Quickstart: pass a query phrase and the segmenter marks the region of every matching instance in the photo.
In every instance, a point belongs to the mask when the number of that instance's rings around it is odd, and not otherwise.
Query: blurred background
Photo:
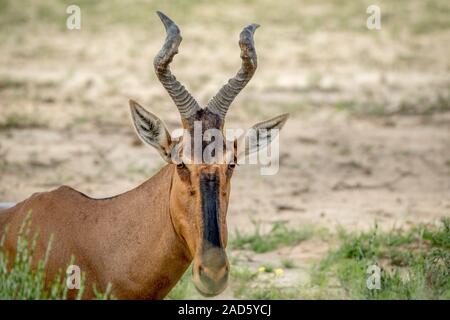
[[[134,99],[163,119],[171,131],[180,125],[179,114],[154,74],[152,61],[165,39],[165,30],[154,11],[162,10],[180,26],[183,41],[170,69],[203,106],[240,67],[238,36],[243,27],[252,22],[261,24],[255,35],[258,69],[252,80],[237,98],[228,112],[226,126],[230,128],[248,127],[255,123],[286,112],[292,114],[280,137],[280,170],[276,176],[261,176],[258,166],[240,166],[233,179],[228,221],[231,239],[230,252],[236,270],[229,288],[220,298],[261,298],[356,297],[336,273],[325,278],[337,280],[324,284],[323,275],[327,273],[316,265],[338,246],[344,229],[347,235],[376,231],[411,230],[422,224],[437,226],[450,211],[450,2],[443,0],[351,1],[326,0],[278,1],[265,0],[193,1],[113,1],[0,0],[0,201],[19,201],[38,191],[50,190],[62,184],[69,185],[93,197],[106,197],[129,190],[151,176],[164,164],[156,151],[141,144],[135,135],[129,116],[128,99]],[[70,30],[66,28],[67,8],[72,3],[81,8],[81,30]],[[381,8],[381,30],[368,30],[366,8],[373,3]],[[197,297],[188,280],[184,279],[171,298]]]

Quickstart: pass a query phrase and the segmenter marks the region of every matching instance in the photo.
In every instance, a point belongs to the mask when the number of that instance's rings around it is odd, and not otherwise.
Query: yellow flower
[[[261,266],[260,268],[259,266],[258,272],[260,273],[264,273],[266,270],[267,269],[263,266]]]
[[[278,268],[274,270],[276,276],[283,276],[284,272],[285,271],[281,268]]]

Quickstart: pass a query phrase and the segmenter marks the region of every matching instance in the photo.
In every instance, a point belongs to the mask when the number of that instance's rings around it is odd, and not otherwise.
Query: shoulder
[[[54,193],[80,193],[80,192],[69,186],[63,185],[49,192]]]
[[[30,200],[68,200],[69,198],[88,197],[71,187],[63,185],[55,189],[50,191],[34,193],[30,198]]]

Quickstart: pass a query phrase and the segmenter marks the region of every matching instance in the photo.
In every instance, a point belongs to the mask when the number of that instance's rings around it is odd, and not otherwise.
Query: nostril
[[[204,274],[204,268],[201,266],[200,265],[198,271],[200,276],[203,276]]]
[[[222,285],[226,283],[228,281],[229,273],[227,269],[226,271],[218,281],[218,285]]]

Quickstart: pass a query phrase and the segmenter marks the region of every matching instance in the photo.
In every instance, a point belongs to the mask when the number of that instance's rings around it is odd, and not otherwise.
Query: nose
[[[197,286],[197,290],[201,293],[206,296],[214,296],[222,292],[226,287],[228,280],[228,276],[229,272],[228,269],[228,265],[226,265],[220,269],[215,269],[200,265],[199,268],[199,278],[202,286]]]
[[[225,253],[223,249],[216,248],[202,254],[197,265],[194,261],[193,278],[196,289],[203,295],[209,297],[219,294],[226,288],[229,274],[229,264]]]

